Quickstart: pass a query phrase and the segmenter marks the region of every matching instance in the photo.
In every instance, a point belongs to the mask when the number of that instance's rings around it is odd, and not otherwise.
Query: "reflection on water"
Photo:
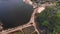
[[[15,26],[24,24],[29,21],[31,14],[33,10],[32,6],[28,5],[22,2],[24,1],[21,0],[0,0],[0,19],[4,25],[3,24],[4,28],[8,28],[13,27]]]

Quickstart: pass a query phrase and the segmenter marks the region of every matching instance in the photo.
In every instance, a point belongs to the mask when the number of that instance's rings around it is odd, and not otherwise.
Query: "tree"
[[[47,34],[51,33],[52,34],[56,34],[56,33],[60,34],[60,14],[58,10],[59,5],[57,8],[57,5],[54,7],[50,6],[52,7],[47,7],[46,10],[45,10],[41,13],[40,14],[38,18],[37,19],[38,24],[39,28],[44,30],[45,28],[46,32]],[[47,33],[48,32],[49,30],[49,33]],[[60,9],[59,8],[59,10],[60,10]]]

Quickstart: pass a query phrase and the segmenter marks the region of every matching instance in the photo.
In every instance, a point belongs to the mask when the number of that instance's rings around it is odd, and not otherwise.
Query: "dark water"
[[[22,2],[24,1],[20,0],[0,0],[0,19],[2,22],[5,29],[8,28],[14,27],[20,25],[27,23],[29,21],[31,14],[33,10],[32,6],[28,5]]]

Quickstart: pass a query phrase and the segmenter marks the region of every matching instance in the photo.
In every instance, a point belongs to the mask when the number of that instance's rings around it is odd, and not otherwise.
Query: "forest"
[[[60,0],[54,0],[52,1],[50,0],[47,1],[50,2],[56,5],[54,6],[46,7],[46,9],[41,13],[40,14],[37,18],[38,26],[41,31],[41,34],[60,34]],[[42,0],[45,1],[46,3],[46,0]]]

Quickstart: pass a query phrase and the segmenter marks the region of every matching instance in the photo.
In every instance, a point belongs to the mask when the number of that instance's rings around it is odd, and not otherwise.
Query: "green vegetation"
[[[48,7],[41,13],[40,13],[39,17],[37,19],[38,25],[39,27],[43,27],[43,26],[47,28],[46,32],[47,30],[47,32],[45,33],[50,34],[56,34],[56,33],[60,34],[60,6],[58,5],[57,5],[55,6]],[[49,33],[46,33],[48,32],[49,30]],[[56,3],[58,4],[58,2]]]
[[[39,34],[36,32],[34,32],[34,34]]]
[[[56,14],[59,19],[60,17],[60,13],[58,13]]]
[[[21,30],[20,32],[16,33],[18,34],[22,34]]]

